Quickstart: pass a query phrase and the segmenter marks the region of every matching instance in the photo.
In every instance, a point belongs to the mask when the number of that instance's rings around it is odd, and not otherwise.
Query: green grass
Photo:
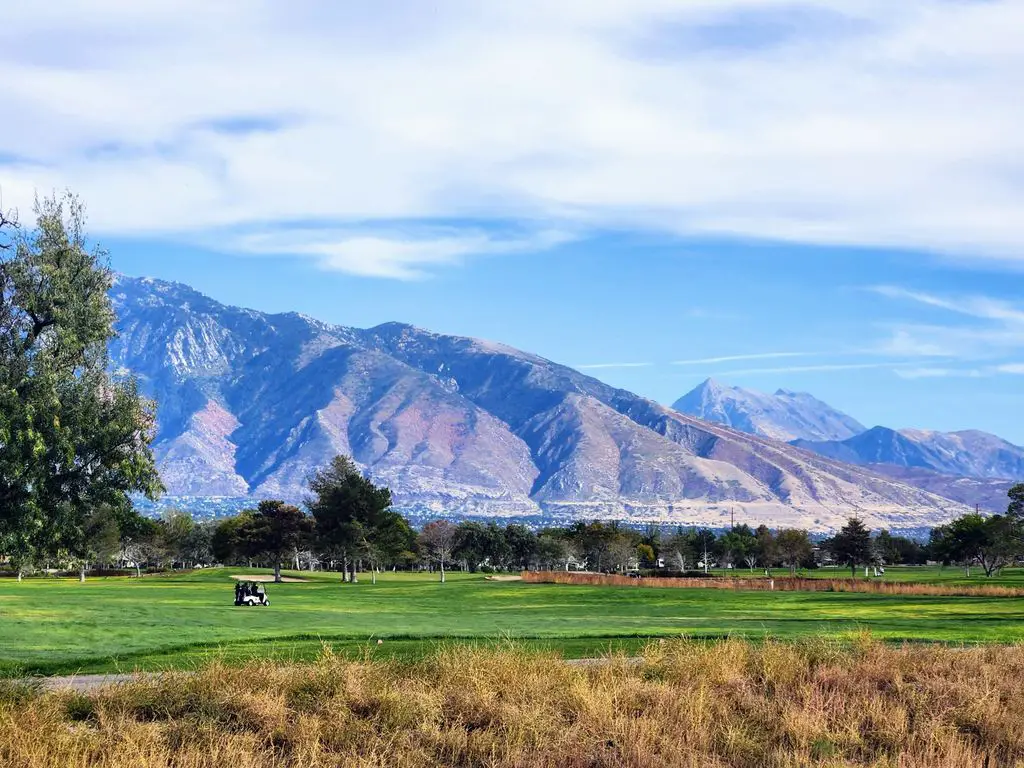
[[[444,586],[429,574],[381,574],[377,584],[339,585],[336,574],[314,574],[308,583],[269,585],[270,608],[234,608],[230,573],[245,572],[232,568],[165,577],[94,579],[82,584],[69,580],[0,580],[0,671],[7,674],[87,672],[185,667],[219,657],[232,663],[261,656],[302,661],[319,655],[325,642],[337,653],[418,656],[440,643],[521,640],[530,646],[558,649],[568,657],[594,656],[610,650],[633,651],[652,637],[794,637],[818,634],[842,637],[868,629],[881,639],[959,643],[1024,642],[1024,600],[1005,598],[919,597],[841,593],[743,592],[545,585],[487,581],[483,577],[453,574]]]

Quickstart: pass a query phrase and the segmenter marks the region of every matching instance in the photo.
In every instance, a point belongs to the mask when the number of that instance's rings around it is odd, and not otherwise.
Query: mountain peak
[[[713,379],[708,379],[673,405],[675,410],[709,421],[725,424],[741,431],[788,442],[799,439],[814,440],[842,440],[864,431],[864,427],[847,415],[808,395],[779,388],[774,395],[727,385]]]

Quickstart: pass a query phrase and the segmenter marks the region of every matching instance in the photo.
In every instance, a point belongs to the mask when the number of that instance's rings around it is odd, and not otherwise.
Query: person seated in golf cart
[[[259,583],[245,582],[240,582],[236,584],[235,593],[235,605],[242,606],[251,606],[258,605],[269,606],[270,604],[265,591]]]

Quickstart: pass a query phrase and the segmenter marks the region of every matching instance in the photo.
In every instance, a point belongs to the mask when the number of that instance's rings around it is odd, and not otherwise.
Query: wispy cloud
[[[892,327],[890,337],[879,345],[876,351],[880,353],[907,356],[957,358],[968,360],[989,360],[1012,354],[1024,347],[1024,309],[1003,299],[983,295],[946,296],[894,286],[875,286],[868,289],[876,294],[899,301],[941,310],[950,316],[947,322],[903,322]]]
[[[643,362],[639,363],[603,363],[576,365],[575,368],[579,370],[592,370],[615,369],[627,369],[651,367],[654,363]]]
[[[1024,185],[1013,175],[1021,154],[1019,74],[1024,68],[1019,0],[968,2],[849,0],[607,0],[539,5],[521,0],[355,3],[310,0],[295,7],[265,0],[119,2],[96,0],[49,13],[38,3],[7,3],[0,35],[0,101],[5,107],[0,175],[8,203],[30,210],[33,191],[73,187],[88,201],[96,233],[187,238],[229,227],[257,231],[303,217],[346,225],[402,221],[469,222],[452,243],[395,245],[386,231],[323,248],[316,256],[333,269],[402,278],[471,257],[481,221],[513,221],[533,232],[622,229],[819,243],[912,248],[1020,263],[1024,256]]]
[[[911,365],[909,361],[899,362],[882,362],[839,364],[822,364],[818,365],[757,368],[725,371],[714,374],[716,376],[807,373],[822,373],[877,369],[897,369],[902,366]]]
[[[365,276],[413,280],[428,276],[430,268],[457,263],[470,256],[519,253],[547,250],[572,239],[569,234],[558,232],[538,232],[519,237],[504,237],[483,231],[437,230],[390,231],[384,228],[380,233],[325,228],[303,229],[288,228],[264,233],[244,235],[228,241],[231,247],[246,253],[302,255],[314,258],[321,268]]]
[[[892,286],[873,286],[869,290],[889,298],[906,300],[979,319],[994,320],[1024,325],[1024,310],[1004,301],[990,297],[976,295],[957,297],[941,297],[933,294]]]
[[[801,352],[768,352],[750,354],[675,361],[671,364],[678,366],[689,366],[715,364],[730,362],[806,357],[813,356],[813,353]]]
[[[916,368],[897,368],[893,371],[901,378],[910,380],[936,378],[981,378],[991,375],[990,371],[974,368],[956,368],[914,367]]]

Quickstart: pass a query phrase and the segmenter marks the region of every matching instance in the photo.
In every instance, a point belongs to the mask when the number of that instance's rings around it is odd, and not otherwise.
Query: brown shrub
[[[281,666],[268,663],[239,668],[213,666],[193,674],[171,674],[105,689],[88,697],[64,692],[0,700],[0,765],[16,768],[49,768],[53,766],[178,768],[296,766],[460,766],[590,768],[598,766],[776,768],[803,766],[883,766],[922,768],[1024,765],[1024,696],[1024,648],[890,647],[864,637],[850,647],[822,640],[792,643],[658,641],[646,649],[640,662],[615,656],[596,664],[570,665],[554,655],[523,651],[509,644],[495,649],[446,648],[417,663],[342,661],[328,655],[315,665]]]
[[[555,572],[522,572],[523,582],[587,586],[628,586],[632,587],[721,589],[747,591],[789,591],[844,592],[896,595],[988,597],[1024,597],[1024,587],[989,585],[970,586],[873,581],[854,579],[812,579],[795,577],[763,578],[718,577],[712,578],[637,578],[620,575],[553,571]]]

